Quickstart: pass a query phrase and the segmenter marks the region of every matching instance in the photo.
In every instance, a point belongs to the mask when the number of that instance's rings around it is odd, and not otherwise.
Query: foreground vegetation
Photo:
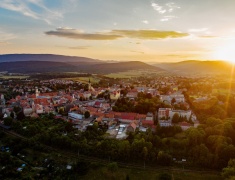
[[[165,179],[199,179],[212,180],[221,179],[219,172],[208,171],[204,172],[184,169],[184,167],[175,168],[169,167],[171,168],[158,167],[154,168],[141,166],[136,166],[121,164],[107,160],[105,161],[97,159],[92,159],[84,157],[78,157],[66,151],[63,151],[46,146],[28,139],[22,139],[3,133],[0,129],[0,135],[1,139],[0,144],[1,147],[9,147],[9,152],[0,152],[0,179],[16,179],[14,178],[22,179],[88,179],[160,179],[158,180]],[[71,165],[71,170],[67,167]]]

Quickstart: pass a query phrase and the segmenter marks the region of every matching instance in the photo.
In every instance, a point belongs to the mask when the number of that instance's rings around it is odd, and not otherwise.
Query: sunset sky
[[[148,62],[168,62],[188,60],[201,60],[226,59],[230,60],[235,59],[235,0],[175,0],[171,1],[165,0],[0,0],[0,54],[23,53],[64,54],[62,55],[81,56],[104,60],[138,60]]]

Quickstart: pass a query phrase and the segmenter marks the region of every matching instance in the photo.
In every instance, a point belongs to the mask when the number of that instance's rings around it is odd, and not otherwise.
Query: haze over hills
[[[102,62],[102,61],[95,59],[85,57],[71,56],[60,55],[50,54],[3,54],[5,55],[0,55],[0,62],[10,62],[27,61],[45,61],[62,62],[81,62],[98,63]]]
[[[193,74],[218,74],[231,72],[232,65],[227,62],[221,61],[199,61],[195,60],[185,61],[174,63],[162,63],[151,65],[138,61],[131,61],[127,62],[121,61],[120,62],[114,61],[104,61],[90,58],[82,57],[70,56],[47,54],[7,54],[5,55],[0,55],[0,71],[7,71],[11,73],[33,73],[56,72],[75,72],[90,73],[105,74],[123,72],[133,70],[143,70],[164,71],[168,71],[169,73],[173,73],[182,75]]]
[[[227,73],[231,72],[232,68],[232,66],[230,63],[223,61],[206,61],[188,60],[190,61],[185,61],[173,63],[166,63],[154,64],[154,66],[161,68],[167,71],[178,74],[216,74]]]
[[[56,72],[73,72],[90,73],[105,74],[123,72],[133,70],[144,70],[163,71],[163,70],[157,67],[152,66],[142,62],[136,61],[129,62],[109,63],[96,64],[87,62],[66,62],[68,63],[62,62],[40,61],[20,61],[16,62],[4,62],[0,63],[0,71],[7,71],[11,73],[35,73]]]

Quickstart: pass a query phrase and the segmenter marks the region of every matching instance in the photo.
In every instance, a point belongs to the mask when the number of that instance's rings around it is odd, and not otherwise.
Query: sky
[[[235,13],[234,9],[235,5],[235,0],[144,0],[0,0],[0,54],[26,53],[39,54],[57,54],[75,56],[80,56],[103,60],[117,60],[122,61],[137,60],[147,62],[174,62],[186,60],[235,60]]]

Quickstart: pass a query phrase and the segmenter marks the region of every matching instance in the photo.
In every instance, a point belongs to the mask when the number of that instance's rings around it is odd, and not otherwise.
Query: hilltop
[[[104,61],[83,57],[69,56],[49,54],[8,54],[4,55],[0,55],[0,71],[7,71],[11,73],[33,73],[56,72],[77,72],[94,73],[103,74],[123,72],[131,70],[150,70],[162,71],[162,69],[147,64],[139,61],[121,62],[110,63],[109,61]]]
[[[75,56],[56,55],[54,55],[56,54],[3,54],[5,55],[0,55],[0,62],[11,62],[28,61],[44,61],[61,62],[82,62],[97,63],[102,62],[102,61],[95,59],[83,57]]]
[[[196,74],[218,74],[231,72],[232,68],[232,66],[230,63],[223,61],[204,61],[192,60],[188,60],[190,61],[185,61],[173,63],[167,63],[155,64],[154,66],[161,68],[167,71],[171,71],[172,73],[181,74],[191,74],[189,75]]]

